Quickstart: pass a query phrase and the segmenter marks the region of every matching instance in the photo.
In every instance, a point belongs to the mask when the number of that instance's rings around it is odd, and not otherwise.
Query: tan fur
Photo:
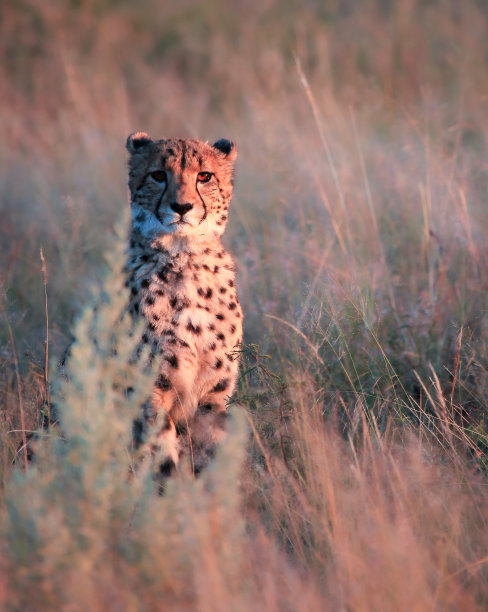
[[[232,143],[223,139],[212,146],[197,140],[151,140],[147,134],[140,132],[129,136],[127,143],[132,214],[127,265],[127,285],[131,291],[130,310],[135,317],[143,316],[147,323],[141,344],[148,344],[154,354],[163,353],[162,368],[153,390],[151,403],[139,424],[141,434],[137,442],[159,454],[163,478],[173,470],[182,452],[188,452],[195,471],[199,471],[212,455],[215,445],[223,436],[226,410],[226,398],[232,394],[237,376],[238,362],[235,350],[242,340],[242,313],[236,292],[233,260],[222,246],[220,238],[225,228],[232,191],[233,172],[236,150]],[[157,441],[146,439],[148,422],[161,424]]]

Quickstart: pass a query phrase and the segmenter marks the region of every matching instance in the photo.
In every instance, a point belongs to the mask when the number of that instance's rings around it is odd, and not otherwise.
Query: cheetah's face
[[[163,235],[171,234],[184,236],[211,238],[221,235],[225,228],[232,191],[233,173],[236,150],[232,142],[220,139],[212,146],[197,140],[184,139],[151,140],[147,134],[139,132],[128,136],[127,147],[130,154],[129,167],[129,183],[132,204],[132,221],[134,228],[147,239],[153,240]]]

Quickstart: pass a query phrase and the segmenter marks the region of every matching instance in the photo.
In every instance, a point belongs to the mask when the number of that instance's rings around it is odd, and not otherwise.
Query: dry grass
[[[0,581],[0,601],[13,609],[159,609],[226,609],[475,610],[488,604],[486,486],[488,374],[487,307],[488,222],[487,187],[488,13],[480,1],[433,0],[239,3],[223,2],[51,2],[6,0],[0,20],[1,138],[0,310],[1,560],[8,582]],[[125,444],[133,407],[109,390],[116,377],[137,375],[86,342],[88,313],[77,324],[80,349],[77,383],[60,398],[66,441],[47,440],[40,463],[23,474],[10,467],[23,431],[33,429],[49,406],[47,352],[53,365],[68,342],[75,321],[102,280],[116,304],[117,262],[102,255],[114,247],[113,229],[127,207],[124,140],[136,128],[152,134],[234,138],[240,151],[235,196],[226,242],[238,261],[239,290],[246,317],[244,359],[233,433],[211,471],[196,483],[181,477],[163,500],[153,496],[150,478],[125,479]],[[252,433],[246,452],[246,427]]]

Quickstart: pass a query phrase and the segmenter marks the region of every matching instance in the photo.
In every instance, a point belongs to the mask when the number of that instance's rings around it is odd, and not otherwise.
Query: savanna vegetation
[[[476,610],[488,607],[488,276],[488,9],[482,0],[305,0],[229,1],[3,0],[0,10],[0,492],[0,606],[7,610]],[[230,434],[210,468],[196,481],[183,471],[161,496],[156,495],[148,468],[129,475],[131,421],[151,383],[151,373],[126,363],[133,344],[120,313],[125,303],[121,270],[128,210],[125,137],[137,129],[158,137],[233,138],[239,150],[234,201],[224,241],[237,260],[239,293],[246,318],[239,389],[230,403]],[[26,467],[18,448],[56,404],[62,425],[44,432],[36,443],[36,460]],[[57,361],[74,336],[69,382],[57,373]],[[136,389],[129,400],[121,391],[121,379]]]

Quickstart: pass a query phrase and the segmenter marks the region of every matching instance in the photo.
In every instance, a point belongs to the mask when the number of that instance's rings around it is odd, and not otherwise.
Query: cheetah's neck
[[[141,254],[154,255],[158,253],[162,253],[172,258],[181,255],[199,255],[203,253],[215,252],[219,252],[223,251],[223,246],[219,237],[208,237],[204,236],[199,240],[195,240],[195,236],[189,237],[185,236],[168,234],[160,236],[155,239],[149,244],[141,237],[134,230],[131,234],[131,250],[133,254]]]

